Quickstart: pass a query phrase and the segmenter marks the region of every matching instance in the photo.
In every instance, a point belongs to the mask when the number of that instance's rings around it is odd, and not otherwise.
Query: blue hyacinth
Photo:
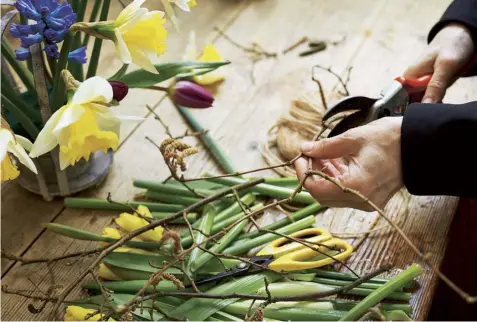
[[[15,6],[19,13],[28,19],[36,21],[36,24],[26,25],[17,24],[13,23],[10,28],[12,36],[21,40],[21,48],[15,51],[17,60],[27,60],[30,56],[29,47],[35,44],[44,43],[43,49],[47,55],[56,59],[59,58],[58,43],[62,42],[67,35],[70,27],[76,22],[76,13],[74,13],[71,6],[65,1],[61,4],[56,0],[17,0]],[[86,62],[85,48],[81,47],[69,53],[69,58],[79,63]]]

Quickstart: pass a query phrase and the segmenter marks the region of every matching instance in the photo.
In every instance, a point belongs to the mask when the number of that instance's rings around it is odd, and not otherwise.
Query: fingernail
[[[434,100],[433,99],[429,97],[425,97],[422,101],[422,103],[428,104],[433,103],[434,103]]]
[[[301,150],[304,152],[308,152],[312,150],[313,148],[313,142],[303,142],[301,145]]]

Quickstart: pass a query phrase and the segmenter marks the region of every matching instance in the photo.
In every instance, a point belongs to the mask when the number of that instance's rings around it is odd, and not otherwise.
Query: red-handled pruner
[[[361,96],[354,96],[346,97],[335,104],[334,106],[327,110],[323,117],[323,123],[339,113],[356,110],[358,111],[349,115],[339,122],[331,131],[327,137],[332,137],[338,135],[352,128],[363,125],[385,116],[402,116],[406,108],[410,103],[420,101],[423,96],[432,76],[431,74],[416,79],[412,78],[397,77],[391,84],[383,89],[380,98],[372,98]]]

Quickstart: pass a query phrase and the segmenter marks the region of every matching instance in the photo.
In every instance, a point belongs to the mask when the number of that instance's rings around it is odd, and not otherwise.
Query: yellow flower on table
[[[95,76],[81,83],[74,94],[68,101],[68,103],[55,112],[47,122],[35,141],[30,153],[30,157],[38,157],[53,150],[56,146],[60,146],[60,166],[62,170],[82,159],[89,160],[91,153],[98,151],[116,150],[119,144],[119,130],[121,118],[112,112],[109,105],[113,97],[113,91],[109,82],[99,76]]]
[[[153,218],[148,208],[144,206],[140,205],[134,214],[124,213],[120,214],[119,218],[116,218],[115,221],[120,227],[126,231],[131,232],[141,228],[149,224],[147,220],[137,215],[139,214],[144,217]],[[146,241],[153,241],[158,242],[162,240],[164,228],[160,226],[145,232],[138,236],[137,236],[139,240]]]
[[[1,182],[17,178],[20,173],[13,161],[11,155],[15,156],[18,160],[36,174],[38,173],[35,165],[28,155],[25,149],[31,149],[32,143],[27,139],[21,136],[13,134],[7,122],[2,117],[0,132],[0,148],[1,170]]]
[[[88,32],[88,28],[92,27],[94,31],[93,35],[101,38],[110,40],[114,42],[117,53],[124,64],[128,64],[133,63],[152,73],[158,74],[152,60],[163,54],[166,50],[166,45],[167,31],[164,26],[165,22],[163,11],[150,11],[146,8],[140,8],[146,0],[135,0],[122,10],[115,21],[109,21],[84,24],[80,23],[78,28],[84,32]]]
[[[214,45],[210,43],[204,46],[199,54],[197,49],[195,37],[195,32],[191,31],[189,38],[189,41],[183,59],[184,60],[203,62],[220,62],[224,60],[223,58]],[[193,79],[194,82],[201,85],[210,85],[222,81],[225,77],[224,67],[220,68],[203,75],[194,76]]]
[[[119,239],[123,236],[122,235],[118,229],[110,227],[106,227],[102,232],[102,236],[114,239]],[[136,248],[124,247],[119,247],[114,250],[114,252],[116,252],[137,253],[138,254],[153,254],[155,253],[145,250]],[[103,246],[109,245],[111,243],[105,242],[100,242],[100,245]],[[133,238],[132,241],[135,241],[140,240],[139,238]]]
[[[69,306],[66,308],[66,312],[64,316],[64,320],[67,321],[98,321],[102,319],[103,315],[99,313],[90,317],[87,320],[86,318],[88,314],[91,315],[91,314],[96,312],[98,310],[94,309],[88,309],[78,306]],[[115,321],[114,319],[110,318],[109,317],[108,321]]]

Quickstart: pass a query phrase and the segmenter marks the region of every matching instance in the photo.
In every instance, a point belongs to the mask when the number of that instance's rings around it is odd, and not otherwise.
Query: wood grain
[[[264,165],[257,147],[262,143],[269,128],[288,108],[291,100],[299,97],[301,93],[316,89],[310,79],[311,65],[318,63],[343,73],[350,64],[354,67],[349,87],[352,94],[377,95],[382,87],[412,62],[424,46],[426,33],[448,4],[448,0],[429,2],[406,0],[398,2],[387,0],[293,1],[255,1],[244,4],[234,2],[209,0],[207,7],[209,14],[197,15],[203,24],[194,24],[199,40],[213,39],[225,58],[232,61],[225,82],[217,89],[215,108],[192,112],[218,141],[240,169],[247,169]],[[157,142],[165,138],[164,131],[156,120],[145,112],[144,105],[150,100],[145,91],[134,91],[128,97],[123,110],[138,115],[149,115],[143,124],[126,126],[123,144],[117,153],[113,171],[104,186],[87,194],[104,198],[109,191],[116,200],[130,199],[139,191],[132,187],[132,177],[162,180],[169,175],[159,152],[143,138],[147,135]],[[403,190],[388,205],[386,210],[422,249],[430,253],[434,263],[440,263],[446,246],[446,234],[457,203],[455,198],[433,197],[412,197]],[[381,263],[390,262],[402,268],[416,259],[396,234],[386,227],[370,235],[350,261],[352,267],[362,272],[369,271]],[[254,66],[253,73],[255,81],[251,78],[251,62],[242,51],[210,31],[213,27],[211,21],[225,30],[234,40],[246,46],[255,41],[268,51],[279,52],[303,36],[326,39],[346,35],[346,42],[318,54],[302,58],[298,57],[298,50],[277,58],[259,61]],[[317,225],[333,232],[352,233],[366,231],[376,215],[348,209],[331,209],[317,216]],[[25,254],[32,257],[48,255],[52,256],[92,248],[95,243],[79,242],[45,231]],[[96,211],[65,210],[55,218],[56,222],[99,233],[110,222],[113,214]],[[43,290],[50,284],[45,266],[14,267],[3,280],[3,284],[22,289],[32,288],[27,276],[34,276]],[[437,278],[427,270],[420,280],[421,288],[413,296],[414,320],[425,320]],[[3,296],[2,311],[4,320],[42,320],[46,314],[32,315],[26,310],[27,302],[18,300],[16,296]],[[85,258],[69,263],[57,263],[53,266],[57,283],[65,285],[72,275],[87,267],[91,259]],[[185,128],[181,119],[167,99],[156,110],[170,126],[175,135],[183,132]],[[218,171],[207,153],[203,151],[189,160],[188,176],[195,176],[205,171]],[[469,90],[475,81],[461,80],[449,91],[449,100],[473,99]],[[320,78],[328,91],[336,85],[336,79],[324,73]],[[183,47],[183,42],[172,42],[171,46],[177,54]],[[78,291],[71,296],[80,296]]]

